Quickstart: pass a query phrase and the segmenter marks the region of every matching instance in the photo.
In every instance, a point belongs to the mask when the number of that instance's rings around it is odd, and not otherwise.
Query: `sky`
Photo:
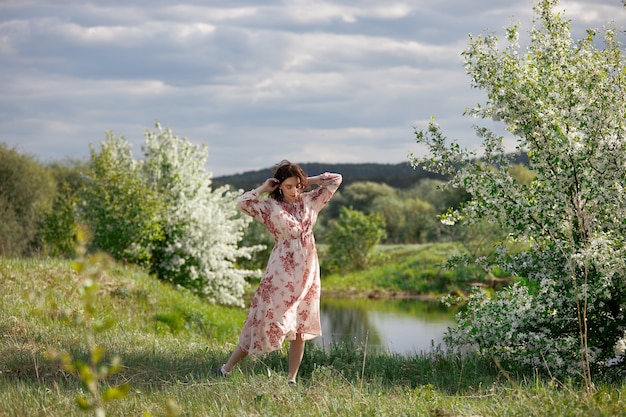
[[[424,129],[433,116],[447,137],[475,150],[480,143],[472,128],[478,121],[462,115],[465,109],[485,100],[481,91],[472,89],[460,55],[468,43],[468,34],[504,34],[504,27],[520,22],[522,35],[531,27],[533,0],[227,0],[0,0],[0,141],[45,163],[67,159],[88,159],[91,145],[97,150],[109,131],[128,140],[139,159],[146,130],[154,130],[156,122],[195,144],[208,146],[207,170],[215,177],[270,167],[284,158],[297,163],[407,163],[409,153],[424,153],[415,142],[414,129]],[[572,23],[573,38],[582,38],[585,28],[601,28],[610,21],[620,28],[626,21],[626,13],[620,0],[562,0],[557,7]]]

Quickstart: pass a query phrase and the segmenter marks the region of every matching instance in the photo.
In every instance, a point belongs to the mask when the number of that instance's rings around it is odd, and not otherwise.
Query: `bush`
[[[82,192],[81,211],[84,220],[92,227],[94,247],[111,252],[115,258],[146,265],[162,279],[201,295],[211,302],[243,306],[242,298],[247,285],[245,277],[258,275],[257,271],[237,269],[236,260],[250,256],[255,249],[239,245],[245,226],[252,220],[237,211],[235,201],[239,194],[224,187],[213,190],[211,186],[211,174],[205,171],[206,160],[208,155],[206,147],[194,146],[186,139],[177,138],[169,129],[162,129],[157,123],[155,132],[146,131],[146,142],[143,148],[144,160],[140,162],[133,159],[129,144],[123,137],[114,137],[110,132],[99,153],[92,150],[92,165],[90,181]]]
[[[366,215],[358,211],[343,207],[340,216],[327,235],[328,247],[323,268],[330,271],[363,269],[367,266],[373,255],[375,247],[384,235],[385,222],[381,214],[377,213]]]
[[[55,190],[54,181],[45,168],[29,156],[20,154],[15,150],[0,144],[0,220],[0,255],[9,256],[23,256],[36,249],[35,239],[43,213],[47,211],[51,205]]]
[[[152,252],[155,242],[162,240],[164,235],[161,217],[165,206],[161,196],[154,190],[149,188],[143,175],[142,164],[134,160],[130,146],[124,137],[115,137],[112,132],[108,132],[106,140],[101,143],[99,153],[92,146],[91,153],[91,163],[87,181],[79,194],[79,210],[80,220],[89,226],[93,236],[91,244],[94,248],[108,252],[116,259],[140,265],[149,266],[152,262]]]
[[[61,163],[53,163],[47,167],[50,173],[57,183],[57,191],[51,208],[45,213],[39,234],[39,238],[45,254],[49,256],[70,258],[76,256],[75,249],[77,242],[78,225],[75,214],[79,202],[77,193],[84,186],[85,178],[84,174],[88,169],[87,163],[67,160]]]

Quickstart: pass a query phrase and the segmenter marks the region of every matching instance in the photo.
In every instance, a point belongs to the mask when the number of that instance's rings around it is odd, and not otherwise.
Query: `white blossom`
[[[517,27],[507,28],[508,48],[500,50],[495,35],[472,38],[464,54],[465,66],[474,86],[487,92],[487,102],[473,107],[467,115],[501,121],[518,141],[518,149],[528,152],[529,166],[536,176],[530,185],[524,186],[515,183],[507,172],[507,159],[496,135],[482,128],[475,128],[482,140],[486,156],[480,161],[454,143],[449,145],[434,121],[426,132],[417,132],[417,141],[429,146],[431,155],[413,159],[414,164],[450,176],[450,184],[464,187],[474,198],[456,213],[454,219],[470,224],[482,218],[497,223],[510,232],[508,240],[529,243],[529,250],[510,254],[500,251],[495,254],[499,267],[524,278],[530,285],[515,284],[491,298],[480,289],[468,297],[468,308],[457,315],[458,326],[449,332],[448,343],[478,346],[480,352],[495,354],[517,363],[545,370],[556,376],[580,375],[581,341],[591,367],[601,366],[613,353],[614,345],[626,329],[626,245],[623,238],[626,234],[626,149],[624,112],[626,108],[626,62],[612,28],[605,30],[605,48],[599,49],[593,36],[574,42],[571,38],[566,20],[553,12],[557,0],[545,0],[535,6],[536,22],[529,32],[531,43],[519,54]],[[588,339],[578,331],[580,324],[590,331]]]

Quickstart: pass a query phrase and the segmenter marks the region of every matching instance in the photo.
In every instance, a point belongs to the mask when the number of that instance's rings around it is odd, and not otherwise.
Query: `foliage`
[[[385,223],[385,234],[381,239],[386,244],[434,242],[444,238],[445,232],[437,220],[437,207],[443,207],[442,210],[457,206],[461,200],[467,199],[467,195],[463,191],[453,190],[440,190],[439,185],[442,181],[425,179],[412,189],[402,190],[383,184],[371,182],[355,182],[342,188],[342,192],[330,202],[328,210],[324,214],[321,223],[329,225],[339,217],[341,210],[345,207],[368,214],[376,213],[383,216]]]
[[[110,261],[105,253],[98,253],[87,255],[85,246],[86,236],[79,230],[77,234],[78,250],[78,259],[72,263],[73,269],[82,278],[78,289],[81,299],[81,313],[73,316],[78,326],[84,325],[84,336],[88,344],[90,358],[86,361],[73,357],[68,351],[58,351],[52,347],[47,354],[50,360],[59,360],[64,370],[73,374],[81,381],[88,394],[76,396],[76,402],[80,409],[94,412],[95,417],[102,417],[106,416],[105,404],[114,400],[119,400],[126,397],[130,389],[130,383],[124,383],[102,389],[102,384],[123,369],[120,356],[114,356],[108,364],[106,360],[106,350],[97,342],[96,337],[112,327],[116,323],[113,319],[100,316],[97,303],[99,287],[97,281],[100,276],[105,273]]]
[[[360,270],[365,268],[372,259],[375,247],[384,235],[384,219],[380,214],[374,213],[366,215],[358,211],[343,207],[339,218],[330,231],[327,237],[329,243],[324,265],[325,270]]]
[[[75,254],[75,248],[77,241],[78,226],[75,214],[79,201],[76,193],[84,186],[85,178],[84,173],[88,168],[85,163],[67,160],[61,163],[54,163],[46,167],[56,181],[57,189],[51,208],[44,213],[43,220],[39,232],[39,237],[43,251],[47,256],[73,258]]]
[[[385,220],[386,230],[384,243],[421,243],[437,241],[441,237],[439,230],[435,208],[431,203],[418,197],[404,197],[398,196],[391,198],[376,198],[372,203],[372,212],[381,214]]]
[[[161,217],[166,203],[156,190],[149,187],[143,175],[142,164],[133,158],[131,147],[123,136],[117,137],[111,132],[107,132],[107,138],[101,142],[99,153],[91,146],[91,162],[88,180],[79,193],[79,222],[88,225],[93,235],[91,245],[95,248],[109,253],[116,259],[146,266],[152,265],[152,251],[155,243],[163,239],[164,233]]]
[[[43,215],[51,205],[55,190],[54,181],[44,167],[28,155],[19,154],[15,149],[11,149],[0,143],[0,220],[0,255],[11,256],[20,256],[25,255],[33,248],[39,225]]]
[[[496,35],[473,37],[464,53],[466,67],[474,86],[487,92],[488,102],[468,110],[469,115],[504,122],[508,131],[515,135],[519,150],[528,150],[532,181],[517,181],[508,169],[511,164],[504,151],[503,139],[487,129],[478,127],[477,134],[483,139],[484,159],[478,160],[455,142],[448,145],[438,126],[432,121],[427,131],[416,131],[417,141],[429,147],[431,155],[425,158],[414,158],[413,163],[452,177],[448,186],[465,187],[474,199],[443,218],[448,222],[460,220],[471,224],[481,219],[497,224],[509,233],[508,239],[529,244],[529,248],[518,254],[510,254],[502,247],[496,265],[526,278],[526,287],[519,283],[490,299],[480,292],[471,297],[466,312],[459,316],[459,326],[449,337],[450,342],[478,345],[482,353],[495,355],[512,363],[543,370],[559,377],[582,375],[587,387],[591,387],[591,374],[607,371],[617,340],[624,335],[626,323],[626,246],[623,241],[626,230],[626,189],[626,143],[623,139],[626,78],[623,56],[613,28],[604,31],[604,49],[598,49],[595,31],[588,31],[587,37],[576,42],[571,39],[568,22],[554,10],[557,0],[541,0],[534,8],[536,15],[526,50],[520,54],[518,27],[512,26],[506,30],[507,47],[501,51]]]
[[[143,171],[148,189],[162,199],[161,225],[164,235],[154,246],[152,269],[161,278],[205,296],[209,301],[235,305],[243,305],[242,297],[247,286],[245,277],[257,275],[254,271],[236,268],[235,262],[238,258],[249,257],[257,248],[237,246],[243,235],[243,229],[250,223],[251,219],[239,213],[235,204],[239,193],[231,191],[225,186],[215,189],[211,189],[211,174],[204,171],[208,155],[207,148],[193,145],[187,140],[178,138],[168,129],[163,129],[157,124],[155,132],[146,131],[146,142],[143,148],[145,159]]]
[[[471,197],[464,188],[444,187],[444,180],[432,179],[425,179],[403,193],[407,198],[418,198],[432,204],[437,213],[444,212],[451,208],[456,209],[465,202],[471,199]]]
[[[92,151],[92,163],[90,181],[81,191],[81,219],[89,225],[93,233],[93,247],[110,252],[116,259],[147,266],[162,279],[200,294],[211,302],[240,305],[246,286],[245,276],[254,276],[256,272],[237,268],[235,263],[238,258],[249,257],[255,248],[237,246],[249,219],[238,212],[235,203],[238,194],[223,187],[213,190],[211,186],[211,176],[205,169],[207,148],[193,145],[186,139],[177,138],[169,129],[162,129],[157,123],[155,132],[146,131],[146,143],[143,148],[144,160],[136,161],[125,138],[108,133],[106,141],[102,142],[100,152]]]

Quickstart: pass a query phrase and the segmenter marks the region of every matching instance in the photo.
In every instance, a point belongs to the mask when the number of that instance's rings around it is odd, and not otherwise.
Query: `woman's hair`
[[[273,176],[276,179],[281,183],[288,178],[293,177],[298,177],[300,185],[302,189],[308,188],[308,177],[301,167],[286,160],[284,160],[276,165]],[[283,195],[281,190],[278,187],[268,195],[278,201],[283,201]]]

